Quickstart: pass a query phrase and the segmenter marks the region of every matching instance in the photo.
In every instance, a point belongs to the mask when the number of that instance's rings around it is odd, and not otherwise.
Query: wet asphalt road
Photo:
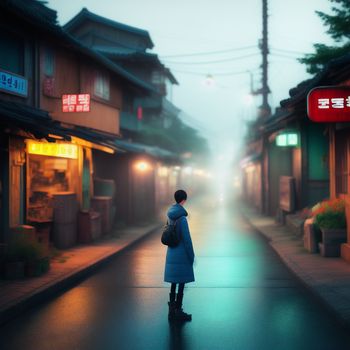
[[[184,310],[193,314],[193,322],[181,325],[170,325],[167,319],[168,284],[163,282],[165,247],[161,245],[158,234],[154,234],[117,257],[108,265],[72,289],[28,312],[0,328],[1,349],[41,350],[106,349],[243,349],[279,349],[288,350],[303,349],[332,350],[349,348],[350,340],[346,335],[350,332],[343,329],[300,285],[283,265],[265,241],[257,234],[236,214],[236,210],[214,205],[206,201],[186,206],[190,213],[189,221],[196,255],[195,272],[196,281],[185,288]]]

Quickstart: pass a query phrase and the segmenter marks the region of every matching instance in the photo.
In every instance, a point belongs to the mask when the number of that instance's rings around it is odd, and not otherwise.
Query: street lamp
[[[210,74],[208,74],[205,79],[204,82],[204,84],[208,87],[213,87],[215,85],[215,81],[213,76]]]
[[[149,163],[145,161],[142,160],[135,163],[135,169],[141,172],[145,172],[151,169],[151,167],[150,163]]]

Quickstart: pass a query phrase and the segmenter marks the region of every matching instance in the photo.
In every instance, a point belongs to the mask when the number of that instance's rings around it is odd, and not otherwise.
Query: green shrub
[[[314,222],[316,226],[321,229],[342,229],[346,228],[345,203],[344,199],[337,198],[333,198],[335,199],[325,200],[319,203],[312,208],[312,216],[314,216],[315,220]]]
[[[44,256],[44,250],[43,246],[39,243],[30,239],[29,237],[24,234],[19,234],[12,238],[8,245],[7,250],[5,256],[5,260],[14,262],[17,261],[33,261],[39,259]]]
[[[346,228],[346,220],[345,213],[342,211],[335,211],[327,210],[322,213],[317,214],[315,217],[315,225],[322,229],[342,229]]]

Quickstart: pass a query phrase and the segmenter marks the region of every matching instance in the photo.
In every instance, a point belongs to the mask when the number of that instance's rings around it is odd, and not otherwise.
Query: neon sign
[[[350,122],[350,87],[318,87],[310,91],[307,98],[307,113],[310,119],[315,122]]]
[[[74,159],[78,159],[78,146],[74,144],[66,143],[55,143],[39,142],[32,140],[27,140],[27,150],[28,154],[40,155]]]
[[[90,94],[67,94],[62,96],[62,111],[66,113],[67,112],[90,112]]]
[[[18,95],[23,97],[27,97],[28,95],[28,80],[24,77],[8,72],[0,70],[0,90],[4,91],[8,93]]]

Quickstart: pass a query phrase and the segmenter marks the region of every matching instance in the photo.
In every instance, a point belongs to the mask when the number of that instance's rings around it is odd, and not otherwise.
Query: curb
[[[241,212],[241,214],[249,225],[258,233],[264,238],[266,239],[268,243],[284,264],[293,275],[305,288],[308,292],[312,294],[323,307],[346,329],[350,329],[350,320],[342,314],[342,312],[336,309],[336,307],[323,296],[321,292],[310,283],[312,281],[312,277],[308,276],[305,272],[300,270],[294,263],[294,262],[285,255],[275,246],[274,241],[257,226],[253,223],[249,216]],[[329,290],[324,290],[324,293],[334,293],[331,288],[326,288]]]
[[[322,305],[332,316],[336,318],[339,323],[346,329],[350,329],[350,320],[343,316],[341,312],[337,311],[335,307],[323,296],[321,292],[316,289],[309,281],[312,279],[306,274],[302,271],[300,269],[296,268],[292,261],[285,256],[272,244],[270,244],[271,246],[278,255],[282,261],[288,269],[300,282]],[[323,291],[326,293],[334,293],[331,288],[328,288]],[[259,233],[260,231],[257,229]]]
[[[118,255],[124,252],[150,235],[160,228],[163,224],[157,224],[143,234],[128,243],[124,246],[112,253],[106,255],[96,260],[87,266],[81,267],[69,273],[60,279],[50,282],[45,286],[40,288],[33,293],[27,295],[15,303],[0,311],[0,326],[17,316],[21,313],[45,301],[54,296],[67,290],[91,275]]]

